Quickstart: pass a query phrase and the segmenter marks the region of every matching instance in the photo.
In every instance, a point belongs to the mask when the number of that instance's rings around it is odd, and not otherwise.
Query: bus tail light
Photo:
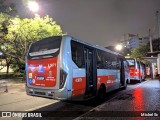
[[[60,89],[63,88],[64,85],[66,80],[67,74],[62,68],[60,71]]]
[[[136,76],[138,73],[138,71],[136,69],[134,73]]]

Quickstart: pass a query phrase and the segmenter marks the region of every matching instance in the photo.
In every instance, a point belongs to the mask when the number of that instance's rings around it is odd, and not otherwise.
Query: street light
[[[119,51],[123,50],[122,49],[122,45],[121,44],[117,44],[119,45],[116,45],[115,49]]]
[[[31,11],[36,12],[39,10],[39,6],[37,2],[33,1],[29,1],[28,3],[28,7]]]

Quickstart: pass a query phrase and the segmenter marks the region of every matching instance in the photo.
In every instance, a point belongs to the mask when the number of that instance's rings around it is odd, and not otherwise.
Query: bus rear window
[[[53,37],[45,38],[32,44],[29,50],[28,57],[28,59],[41,59],[45,58],[54,57],[58,55],[60,50],[60,46],[62,37],[60,36],[55,36],[57,37]]]
[[[127,60],[129,64],[129,66],[134,66],[135,64],[135,60],[133,59],[127,59]]]

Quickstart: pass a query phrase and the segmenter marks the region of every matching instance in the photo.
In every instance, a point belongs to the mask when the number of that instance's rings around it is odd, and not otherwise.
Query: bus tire
[[[106,90],[105,85],[101,85],[98,91],[97,100],[101,101],[104,100],[106,94]]]

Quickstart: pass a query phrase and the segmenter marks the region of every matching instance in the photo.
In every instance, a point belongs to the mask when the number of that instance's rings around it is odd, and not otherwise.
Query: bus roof
[[[87,45],[91,47],[93,47],[97,49],[105,51],[119,56],[124,57],[124,56],[118,53],[105,48],[101,46],[92,44],[80,39],[78,39],[69,35],[65,35],[64,37],[69,37],[73,40]]]
[[[97,49],[111,53],[123,58],[124,58],[124,56],[116,52],[110,50],[101,46],[92,44],[80,39],[78,39],[69,35],[64,35],[64,36],[60,36],[64,38],[65,37],[67,38],[68,37],[73,40],[81,43],[87,45],[91,47],[93,47]],[[42,40],[46,38],[44,38],[42,39],[31,44],[37,43],[36,42],[40,42]],[[61,37],[59,36],[52,36],[50,37],[47,38],[56,37]]]

